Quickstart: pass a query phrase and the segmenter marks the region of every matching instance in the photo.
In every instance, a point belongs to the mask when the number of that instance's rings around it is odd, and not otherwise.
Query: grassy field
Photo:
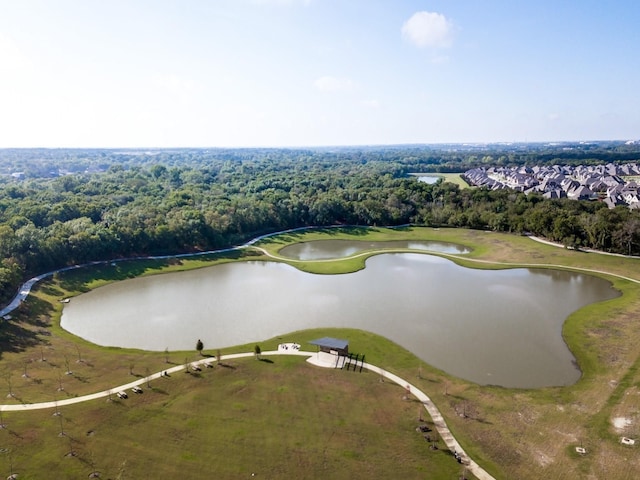
[[[418,404],[401,400],[402,390],[370,374],[318,369],[297,358],[271,357],[273,363],[247,359],[192,375],[182,374],[155,381],[143,393],[124,400],[99,400],[63,409],[61,419],[50,412],[4,412],[0,434],[0,474],[18,472],[21,478],[51,478],[47,473],[56,472],[60,478],[84,478],[96,468],[104,478],[191,478],[215,474],[221,478],[245,478],[254,473],[265,478],[317,478],[328,475],[339,478],[458,478],[462,472],[451,456],[441,450],[432,451],[417,431]],[[372,241],[423,239],[450,241],[472,247],[474,251],[455,260],[466,266],[485,269],[534,264],[586,269],[610,280],[624,294],[618,299],[589,306],[570,316],[562,332],[584,374],[574,386],[531,390],[517,390],[477,385],[454,378],[423,363],[400,347],[367,332],[325,330],[298,332],[260,343],[265,351],[284,341],[304,342],[327,334],[351,339],[351,350],[367,354],[367,361],[407,378],[428,394],[440,408],[450,427],[470,455],[498,478],[602,478],[633,479],[640,466],[637,448],[619,444],[622,435],[638,439],[640,420],[640,304],[638,284],[606,273],[635,278],[639,260],[579,252],[540,244],[524,237],[465,230],[406,228],[398,229],[327,229],[287,234],[261,242],[259,246],[274,256],[286,244],[322,238],[360,238]],[[0,328],[1,367],[8,403],[35,402],[96,392],[166,368],[167,361],[178,365],[197,358],[197,352],[150,352],[98,347],[66,333],[59,327],[60,299],[120,278],[207,266],[218,262],[268,258],[257,250],[190,260],[155,262],[125,262],[66,274],[41,285],[14,317]],[[290,262],[299,268],[318,273],[340,273],[363,268],[367,254],[337,262]],[[222,353],[253,350],[253,345],[222,348]],[[575,446],[587,448],[587,455],[576,454]]]
[[[0,432],[3,446],[11,452],[11,460],[5,454],[3,470],[9,475],[9,459],[21,478],[51,478],[45,472],[56,472],[56,478],[85,478],[93,471],[101,472],[101,478],[250,478],[253,472],[259,478],[316,478],[329,475],[335,478],[397,478],[423,478],[429,473],[435,478],[455,478],[462,470],[446,450],[429,450],[429,445],[416,430],[419,404],[402,400],[403,390],[388,382],[381,383],[377,375],[309,367],[302,358],[277,356],[265,361],[250,359],[234,360],[196,374],[179,373],[143,386],[144,394],[130,394],[128,399],[99,400],[59,409],[60,417],[53,410],[24,413],[5,413],[2,419],[7,428]]]

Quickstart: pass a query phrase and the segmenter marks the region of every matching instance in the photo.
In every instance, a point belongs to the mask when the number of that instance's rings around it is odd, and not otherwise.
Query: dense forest
[[[420,182],[410,172],[460,172],[479,165],[589,164],[611,162],[632,162],[640,160],[640,145],[610,142],[602,144],[443,146],[416,146],[304,149],[194,149],[117,151],[113,150],[0,150],[0,304],[8,300],[25,278],[63,266],[97,260],[148,254],[165,254],[208,250],[236,244],[260,234],[310,225],[392,225],[411,224],[458,227],[519,233],[530,232],[574,247],[586,247],[628,254],[640,254],[640,214],[625,207],[610,209],[600,202],[549,200],[508,190],[462,189],[453,184],[440,181],[432,185]]]

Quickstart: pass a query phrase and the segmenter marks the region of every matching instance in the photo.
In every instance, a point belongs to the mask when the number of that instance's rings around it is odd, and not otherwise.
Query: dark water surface
[[[571,384],[581,375],[573,363],[574,359],[561,337],[562,324],[570,313],[589,303],[613,298],[618,295],[608,282],[588,275],[541,269],[477,270],[460,267],[448,260],[424,254],[383,254],[369,259],[364,270],[346,275],[319,275],[304,273],[288,265],[268,262],[231,263],[193,271],[139,278],[112,284],[74,298],[63,308],[62,327],[96,344],[154,350],[193,350],[199,337],[207,349],[259,341],[296,330],[319,327],[348,327],[364,329],[389,338],[412,352],[426,362],[459,377],[479,383],[518,387],[534,387]]]

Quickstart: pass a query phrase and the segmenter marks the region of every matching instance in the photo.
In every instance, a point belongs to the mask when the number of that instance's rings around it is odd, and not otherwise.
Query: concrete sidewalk
[[[492,476],[469,457],[450,431],[443,417],[435,405],[427,395],[415,386],[394,374],[372,364],[363,363],[363,367],[390,380],[404,388],[420,401],[433,420],[436,429],[449,450],[459,454],[471,473],[480,480],[496,480]],[[152,380],[183,371],[187,368],[218,362],[215,357],[207,357],[196,361],[178,365],[137,380],[106,390],[92,394],[56,401],[28,404],[0,405],[0,411],[27,411],[43,409],[50,409],[103,398],[116,394],[121,391],[126,391]],[[278,350],[261,352],[261,356],[287,355],[306,356],[309,363],[322,368],[335,368],[335,362],[322,361],[317,352],[303,351],[292,348],[279,348]],[[221,356],[220,361],[255,356],[255,352],[246,352]]]

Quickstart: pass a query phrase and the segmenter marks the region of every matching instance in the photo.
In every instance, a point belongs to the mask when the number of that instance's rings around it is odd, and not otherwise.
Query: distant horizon
[[[150,150],[171,150],[192,149],[203,150],[207,149],[232,150],[267,150],[271,149],[278,150],[316,149],[365,148],[422,147],[467,146],[482,146],[539,145],[557,146],[562,145],[593,145],[609,143],[614,143],[640,145],[640,137],[636,139],[610,139],[588,140],[564,140],[542,141],[499,141],[477,142],[429,142],[374,144],[339,144],[333,145],[279,145],[231,146],[115,146],[111,147],[89,146],[64,146],[54,147],[44,146],[22,147],[0,147],[0,151],[5,150],[133,150],[137,151]]]

